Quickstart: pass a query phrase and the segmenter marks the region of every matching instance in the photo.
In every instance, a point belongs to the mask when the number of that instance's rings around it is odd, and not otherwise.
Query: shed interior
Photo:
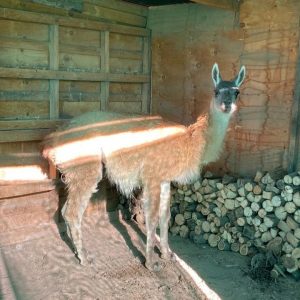
[[[64,197],[62,188],[54,184],[53,179],[57,177],[56,170],[40,156],[41,142],[46,135],[71,118],[85,112],[97,110],[148,115],[160,115],[169,120],[188,125],[194,122],[198,116],[208,111],[213,91],[211,76],[212,65],[217,61],[223,78],[231,79],[238,71],[241,65],[245,65],[247,72],[246,81],[241,89],[239,108],[231,122],[221,159],[208,166],[208,170],[220,176],[226,174],[242,177],[253,177],[257,171],[268,172],[275,180],[300,169],[299,117],[300,87],[300,61],[299,40],[300,2],[296,0],[204,0],[184,1],[128,0],[65,0],[61,1],[43,0],[0,0],[0,209],[0,246],[26,241],[26,228],[30,226],[42,226],[46,222],[53,222],[53,215],[62,204],[58,194]],[[99,198],[117,198],[114,191],[109,185],[105,184],[100,188],[103,194],[90,204],[89,212],[103,211],[103,204]],[[108,209],[114,209],[119,204],[114,202]],[[15,232],[22,228],[20,235],[16,236]],[[54,221],[60,221],[57,213]]]

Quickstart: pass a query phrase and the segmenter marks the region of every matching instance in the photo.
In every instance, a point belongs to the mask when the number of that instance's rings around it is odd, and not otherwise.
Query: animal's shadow
[[[115,188],[111,186],[107,188],[105,187],[108,185],[101,182],[98,185],[98,191],[91,196],[90,203],[93,206],[101,205],[104,200],[105,202],[105,212],[106,212],[110,222],[121,235],[132,254],[136,258],[143,264],[145,263],[145,256],[134,243],[131,236],[126,227],[124,223],[129,226],[143,243],[145,246],[146,242],[146,237],[143,231],[138,224],[133,219],[129,212],[121,209],[120,212],[120,215],[117,207],[119,202],[111,203],[110,198],[119,199],[118,195]],[[53,217],[57,226],[60,237],[66,244],[73,253],[75,249],[71,240],[67,233],[67,226],[62,216],[61,212],[64,205],[67,199],[67,190],[65,184],[60,180],[56,180],[56,190],[59,196],[58,208],[55,213]],[[85,215],[84,215],[82,219],[90,217]],[[154,250],[158,253],[157,249]]]

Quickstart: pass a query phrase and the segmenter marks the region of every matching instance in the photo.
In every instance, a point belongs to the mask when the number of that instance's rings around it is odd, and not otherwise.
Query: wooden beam
[[[43,140],[44,137],[52,131],[54,131],[51,129],[32,129],[28,130],[4,130],[0,132],[0,143],[14,142],[35,141],[39,141]]]
[[[109,39],[109,32],[107,31],[103,31],[99,34],[101,34],[101,68],[105,73],[109,73],[110,67],[110,55],[109,50],[110,52]],[[109,97],[109,81],[101,81],[100,100],[101,98],[101,110],[103,111],[107,110]]]
[[[55,71],[59,69],[59,32],[58,25],[50,25],[49,28],[49,66],[50,70],[55,70]],[[55,79],[51,79],[49,82],[49,99],[50,103],[49,108],[49,115],[50,119],[57,119],[59,116],[59,80]]]
[[[232,0],[191,0],[196,3],[205,5],[228,10],[234,10],[234,6],[235,7]]]
[[[149,75],[150,71],[150,48],[149,46],[150,42],[149,37],[144,37],[143,40],[143,61],[142,68],[143,74],[148,75]],[[148,82],[142,84],[142,112],[145,113],[149,113],[150,111],[150,82]]]
[[[23,129],[21,130],[28,129],[54,129],[58,126],[63,124],[63,123],[67,122],[67,119],[58,119],[54,120],[15,120],[11,121],[11,120],[4,121],[0,121],[0,128],[1,134],[2,132],[1,130],[14,130]]]
[[[114,74],[102,72],[80,72],[58,71],[53,70],[33,69],[4,68],[2,66],[0,69],[0,77],[7,78],[16,78],[39,79],[53,79],[64,80],[87,81],[94,81],[99,82],[104,81],[121,82],[136,83],[149,82],[150,79],[150,75],[120,74]]]
[[[54,24],[71,27],[80,28],[90,29],[95,30],[100,30],[126,34],[132,35],[145,36],[150,35],[150,30],[148,29],[131,26],[115,24],[96,21],[93,21],[82,19],[82,15],[78,13],[74,13],[74,17],[75,16],[79,18],[69,17],[64,17],[55,15],[36,13],[35,12],[23,11],[7,8],[0,8],[0,18],[12,20],[16,20],[26,22],[35,23],[50,24]]]

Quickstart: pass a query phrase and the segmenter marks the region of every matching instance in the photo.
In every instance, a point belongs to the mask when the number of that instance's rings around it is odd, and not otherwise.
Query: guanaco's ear
[[[215,87],[217,86],[222,79],[220,75],[219,68],[217,63],[216,62],[213,66],[212,71],[212,79],[214,83]]]
[[[246,72],[245,66],[242,66],[240,69],[239,73],[238,74],[234,80],[235,83],[238,88],[243,82],[245,78]]]

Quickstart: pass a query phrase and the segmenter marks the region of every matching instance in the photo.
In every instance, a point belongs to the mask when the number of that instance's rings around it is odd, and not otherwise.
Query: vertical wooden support
[[[110,67],[109,46],[109,31],[101,31],[101,71],[107,73],[109,73]],[[109,81],[102,81],[100,85],[101,90],[100,92],[101,110],[104,111],[108,109],[109,91]]]
[[[150,71],[150,46],[149,48],[150,40],[150,36],[145,36],[147,37],[143,37],[143,54],[142,73],[145,75],[149,75]],[[151,112],[151,105],[150,98],[151,100],[150,89],[150,82],[146,83],[142,83],[142,113],[147,113]]]
[[[58,70],[59,66],[59,34],[58,25],[50,25],[49,28],[49,69],[52,70]],[[59,116],[59,80],[50,80],[49,83],[49,90],[50,110],[50,114],[49,112],[50,119],[57,119]]]
[[[49,70],[59,70],[59,32],[58,25],[49,25]],[[49,82],[49,119],[59,119],[59,80],[51,79]],[[49,163],[49,178],[53,179],[56,178],[57,174],[55,166]]]

